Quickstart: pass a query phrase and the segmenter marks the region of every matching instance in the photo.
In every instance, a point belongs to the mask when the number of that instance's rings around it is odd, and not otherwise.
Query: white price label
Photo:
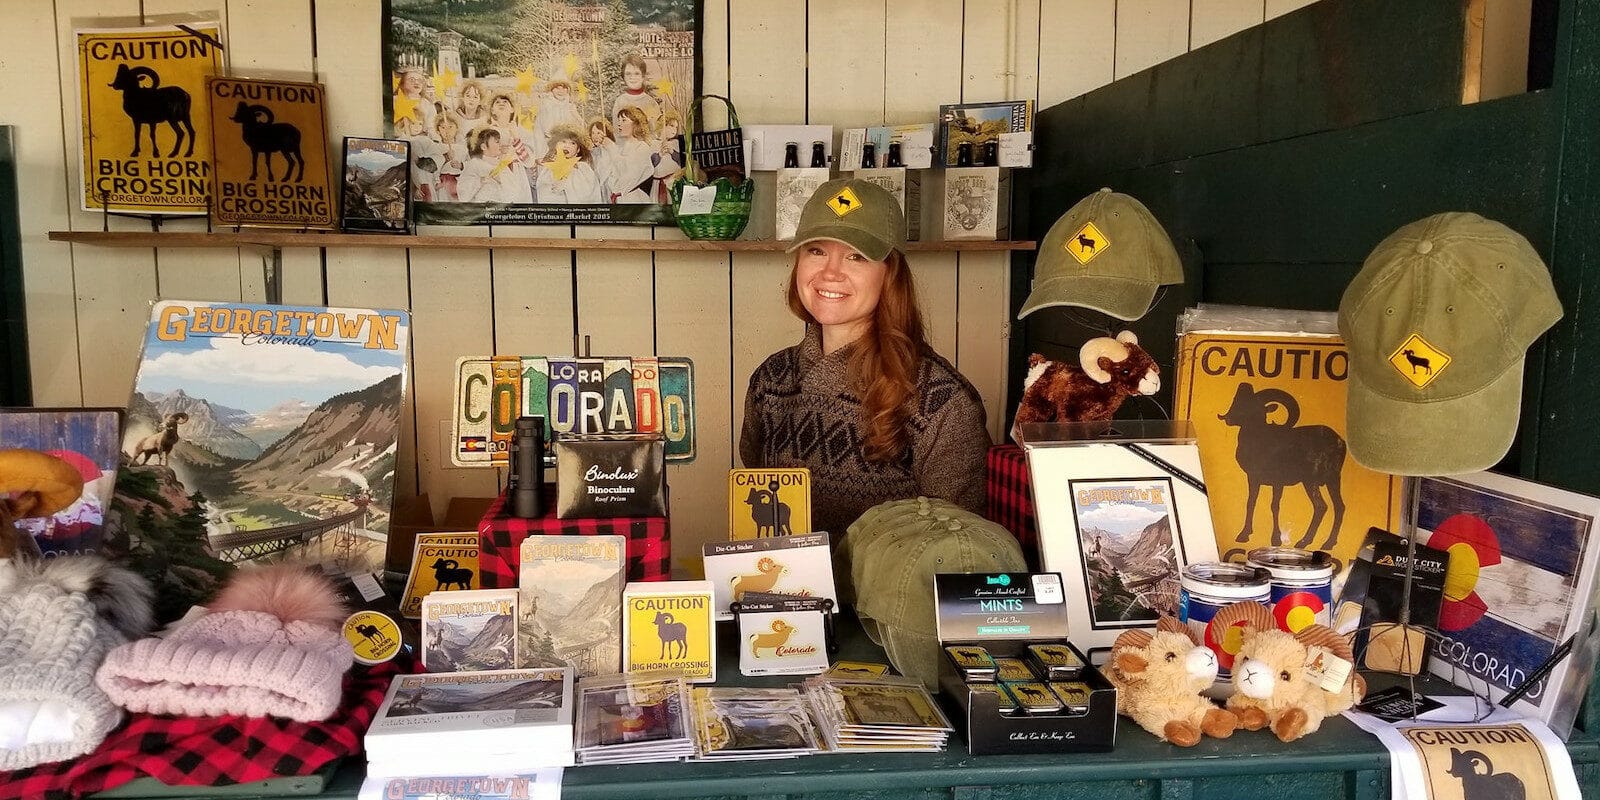
[[[716,186],[699,187],[684,185],[679,206],[676,212],[679,216],[688,216],[708,214],[712,212],[716,194]]]
[[[350,573],[349,578],[360,593],[364,601],[369,602],[384,595],[384,591],[378,581],[371,573]]]
[[[998,142],[998,165],[1004,167],[1032,167],[1032,149],[1033,133],[1029,131],[999,133]]]
[[[1032,576],[1032,580],[1036,602],[1041,605],[1060,604],[1064,602],[1063,588],[1060,577],[1055,574],[1037,574]]]

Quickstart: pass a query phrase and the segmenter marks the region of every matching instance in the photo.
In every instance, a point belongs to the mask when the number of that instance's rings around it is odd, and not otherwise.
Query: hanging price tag
[[[712,212],[716,195],[716,186],[697,187],[685,185],[683,189],[680,202],[676,212],[680,216],[704,215]]]

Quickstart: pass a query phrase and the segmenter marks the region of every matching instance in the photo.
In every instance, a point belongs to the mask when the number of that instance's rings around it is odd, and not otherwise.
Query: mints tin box
[[[1113,749],[1116,731],[1116,689],[1073,648],[1085,665],[1073,682],[1080,688],[1071,702],[1034,702],[1060,695],[1047,674],[1037,674],[1032,681],[1006,683],[1003,677],[976,671],[970,676],[959,667],[947,648],[964,652],[981,648],[992,658],[1029,661],[1029,645],[1071,646],[1060,573],[1000,573],[996,574],[941,574],[935,576],[938,639],[941,646],[939,688],[953,720],[963,721],[970,754],[1006,754],[1105,751]]]

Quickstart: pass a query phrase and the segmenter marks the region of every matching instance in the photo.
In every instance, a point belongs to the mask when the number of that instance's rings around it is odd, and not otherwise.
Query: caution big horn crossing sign
[[[204,214],[210,192],[211,131],[205,96],[206,78],[222,71],[223,51],[219,24],[214,22],[167,26],[77,31],[77,75],[80,94],[82,209],[155,214]]]
[[[729,472],[730,538],[734,540],[751,539],[811,532],[811,487],[809,470],[802,468],[789,469],[734,469]]]

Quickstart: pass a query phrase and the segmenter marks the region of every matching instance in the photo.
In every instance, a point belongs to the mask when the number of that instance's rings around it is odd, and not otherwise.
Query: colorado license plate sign
[[[495,356],[461,358],[457,363],[452,450],[452,462],[463,467],[509,467],[510,444],[516,420],[522,416],[542,416],[545,420],[544,440],[548,449],[557,434],[659,433],[665,441],[665,455],[667,462],[686,462],[694,459],[693,364],[689,359],[673,357],[591,357]]]

